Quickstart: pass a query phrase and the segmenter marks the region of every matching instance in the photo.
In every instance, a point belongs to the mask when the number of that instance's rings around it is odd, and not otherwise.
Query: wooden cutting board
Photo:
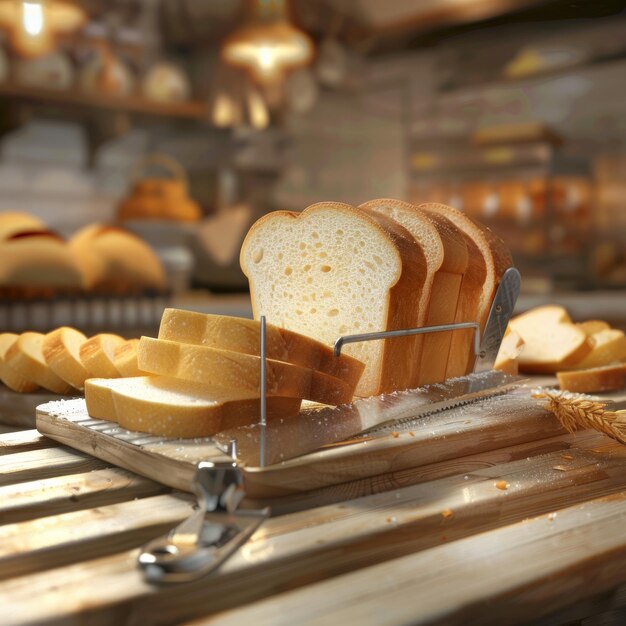
[[[340,500],[347,496],[352,498],[392,488],[396,485],[412,484],[490,464],[496,459],[515,458],[536,441],[545,446],[570,446],[561,442],[564,432],[557,421],[542,408],[542,402],[530,398],[530,387],[524,387],[508,394],[422,418],[413,430],[403,430],[384,436],[335,445],[305,456],[265,467],[243,466],[243,475],[248,499],[287,508]],[[66,445],[175,488],[190,491],[196,464],[201,460],[229,460],[211,439],[171,440],[125,430],[111,422],[89,418],[82,398],[49,403],[38,407],[36,422],[41,433]],[[546,445],[546,439],[555,441]]]

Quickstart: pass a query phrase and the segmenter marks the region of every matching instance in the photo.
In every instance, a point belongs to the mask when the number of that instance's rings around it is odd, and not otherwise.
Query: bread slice
[[[608,328],[594,333],[590,336],[594,343],[590,352],[573,366],[577,369],[587,369],[599,367],[611,364],[617,362],[626,361],[626,335],[622,330]]]
[[[145,376],[148,374],[139,369],[137,358],[137,348],[140,340],[135,338],[126,341],[115,349],[114,354],[113,364],[116,370],[124,377],[130,377]]]
[[[519,370],[519,363],[518,359],[524,345],[522,338],[514,331],[506,333],[501,343],[494,365],[494,369],[513,375],[517,375]]]
[[[569,316],[563,307],[552,305],[545,305],[531,310],[512,319],[509,324],[510,329],[518,334],[523,340],[525,344],[519,358],[520,371],[528,373],[539,373],[550,374],[580,362],[591,350],[594,343],[580,327],[572,323]]]
[[[205,314],[177,309],[165,309],[161,321],[158,338],[161,339],[197,345],[202,345],[254,355],[260,355],[260,325],[258,321],[237,317]],[[268,358],[291,363],[319,371],[341,379],[350,385],[356,386],[365,367],[363,363],[347,355],[334,356],[333,351],[329,346],[308,337],[267,323],[266,328],[266,353]],[[121,372],[126,376],[131,375]]]
[[[429,219],[438,231],[444,250],[444,256],[442,264],[435,274],[429,304],[426,325],[431,326],[451,323],[455,321],[461,286],[469,261],[467,246],[461,231],[438,214],[428,214]],[[444,332],[432,333],[425,335],[419,375],[417,386],[444,381],[453,337],[455,331]]]
[[[594,393],[619,390],[626,387],[626,363],[618,364],[595,368],[569,371],[557,372],[560,389],[574,392],[585,393]]]
[[[45,335],[42,345],[42,352],[48,367],[59,377],[76,389],[83,389],[85,380],[89,375],[80,358],[80,348],[88,340],[82,332],[70,327],[61,327]]]
[[[488,234],[486,227],[475,222],[457,209],[439,203],[426,203],[418,206],[422,210],[440,215],[462,232],[468,249],[468,265],[461,284],[459,297],[454,322],[479,322],[482,332],[486,323],[494,296],[501,277],[508,268],[513,266],[512,258],[504,243],[497,236]],[[469,331],[455,331],[452,336],[450,351],[446,372],[446,379],[464,375],[472,371],[475,359],[472,348],[473,333]]]
[[[114,365],[115,352],[126,340],[118,335],[105,333],[101,333],[92,337],[82,344],[80,351],[80,358],[82,363],[87,371],[90,378],[120,378],[120,373]]]
[[[604,330],[608,330],[611,328],[609,324],[604,321],[598,320],[588,320],[578,324],[588,335],[592,335],[600,331]]]
[[[403,298],[392,290],[401,282],[403,267],[402,253],[384,228],[366,213],[348,205],[322,202],[307,208],[300,214],[282,211],[267,214],[252,226],[243,243],[240,258],[242,270],[249,280],[254,318],[265,315],[270,323],[314,338],[330,346],[342,335],[356,334],[391,329],[397,324],[395,304]],[[345,352],[365,363],[365,369],[356,391],[357,395],[374,395],[391,387],[398,365],[394,360],[401,339],[352,343],[345,346]],[[411,296],[405,285],[402,290],[408,300]]]
[[[42,350],[44,335],[36,332],[24,332],[17,339],[8,349],[5,355],[6,363],[16,372],[28,380],[32,380],[38,385],[52,392],[62,394],[68,393],[71,389],[70,385],[51,370],[47,364]]]
[[[28,393],[36,390],[38,386],[34,381],[25,377],[10,366],[6,361],[6,353],[18,339],[18,335],[13,333],[0,333],[0,378],[5,385],[14,391],[21,393]]]
[[[102,291],[124,292],[130,290],[143,290],[148,289],[163,290],[166,286],[166,277],[161,263],[152,248],[144,241],[126,230],[101,224],[93,224],[79,231],[69,241],[70,250],[84,270],[87,288]]]
[[[415,317],[411,327],[424,327],[427,322],[430,300],[433,284],[437,271],[441,268],[444,258],[444,247],[437,229],[426,216],[413,205],[405,202],[389,199],[378,199],[361,204],[359,208],[377,212],[393,219],[410,232],[422,251],[424,263],[421,275],[415,284],[414,299],[409,302],[414,309]],[[418,385],[424,339],[424,335],[416,335],[415,361],[411,364],[411,379],[409,387],[414,387]],[[410,304],[406,301],[405,306]]]
[[[142,337],[138,347],[138,364],[141,370],[154,374],[185,380],[196,383],[219,386],[230,392],[241,391],[258,395],[260,388],[260,357],[215,348]],[[355,388],[340,379],[313,370],[271,359],[266,359],[266,383],[267,395],[306,399],[325,404],[337,405],[350,402]]]
[[[172,438],[207,437],[226,429],[258,422],[260,413],[259,399],[249,393],[230,391],[209,385],[201,385],[170,378],[154,376],[114,379],[90,379],[84,388],[88,414],[95,418],[117,421],[120,426],[129,430],[150,433],[154,435]],[[282,419],[297,415],[300,408],[300,399],[273,397],[267,399],[267,420]]]

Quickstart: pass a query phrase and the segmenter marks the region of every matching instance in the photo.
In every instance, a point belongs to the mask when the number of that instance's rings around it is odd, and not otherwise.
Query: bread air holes
[[[264,249],[262,248],[258,248],[253,251],[252,257],[253,263],[257,264],[260,263],[263,258],[264,253]]]
[[[284,273],[286,276],[290,276],[293,272],[293,269],[289,266],[284,269]]]
[[[328,265],[322,265],[320,268],[321,272],[326,273],[330,272],[332,268]]]
[[[310,270],[312,266],[309,264],[305,264],[303,267],[303,271],[306,272],[310,271]]]
[[[327,315],[330,317],[336,317],[338,314],[339,316],[339,310],[335,308],[328,310]]]

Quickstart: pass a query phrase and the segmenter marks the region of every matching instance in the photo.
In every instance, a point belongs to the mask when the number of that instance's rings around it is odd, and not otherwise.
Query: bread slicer
[[[503,275],[495,295],[482,337],[479,323],[469,322],[339,337],[334,346],[335,356],[339,356],[344,344],[425,333],[474,329],[473,349],[476,356],[474,372],[470,375],[415,389],[355,400],[352,404],[338,407],[314,407],[303,410],[297,418],[268,424],[266,418],[265,368],[266,362],[266,320],[261,316],[260,335],[260,422],[253,426],[237,428],[217,435],[216,441],[234,461],[218,464],[210,462],[199,463],[194,480],[194,490],[198,499],[198,508],[190,517],[167,534],[150,542],[142,549],[138,561],[147,580],[154,583],[188,581],[204,576],[218,567],[247,540],[269,515],[269,509],[237,510],[244,495],[238,464],[263,466],[314,451],[326,445],[336,444],[350,438],[383,436],[391,432],[419,427],[419,419],[427,415],[502,394],[519,385],[523,378],[494,371],[493,367],[500,345],[520,291],[521,279],[518,270],[510,267]],[[289,439],[289,449],[280,444]]]

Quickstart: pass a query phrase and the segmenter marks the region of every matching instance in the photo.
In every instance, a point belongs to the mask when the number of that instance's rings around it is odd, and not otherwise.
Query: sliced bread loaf
[[[67,393],[71,390],[71,386],[52,371],[47,364],[42,350],[44,338],[43,334],[35,332],[26,332],[21,334],[15,342],[10,346],[5,354],[6,361],[10,368],[27,380],[33,381],[38,385],[52,392],[63,394]]]
[[[138,365],[141,370],[154,374],[185,380],[196,383],[218,386],[230,392],[241,391],[258,395],[260,391],[260,357],[216,348],[142,337],[138,347]],[[339,379],[322,373],[318,371],[271,359],[266,359],[266,387],[268,396],[278,396],[311,400],[319,403],[336,405],[350,402],[354,393],[354,387]]]
[[[260,412],[259,399],[249,393],[230,391],[204,384],[200,385],[166,377],[149,376],[115,379],[91,379],[86,383],[85,396],[89,415],[95,418],[117,421],[122,428],[172,438],[207,437],[226,429],[257,422]],[[286,418],[297,415],[300,408],[300,399],[272,397],[267,399],[267,420]]]
[[[15,343],[18,339],[18,335],[13,333],[0,333],[0,378],[5,385],[14,391],[21,393],[28,393],[36,390],[38,386],[34,381],[24,376],[9,365],[6,360],[6,353]]]
[[[517,375],[519,370],[519,355],[524,347],[524,342],[520,336],[514,331],[506,333],[501,343],[494,365],[494,369],[513,375]]]
[[[504,272],[513,265],[511,256],[503,242],[495,236],[488,236],[485,227],[475,222],[460,211],[446,205],[433,203],[419,205],[422,210],[440,215],[462,232],[468,249],[468,265],[461,284],[459,298],[455,316],[455,322],[478,322],[484,328],[499,281]],[[452,337],[446,373],[447,378],[461,376],[472,371],[475,359],[472,348],[473,333],[469,331],[455,331]]]
[[[593,342],[579,326],[573,323],[563,306],[548,305],[533,309],[512,319],[509,324],[509,328],[520,336],[524,342],[524,346],[519,358],[520,371],[531,373],[554,373],[580,362],[591,350],[593,346]]]
[[[80,358],[82,363],[87,371],[90,378],[120,378],[120,373],[114,365],[115,352],[126,340],[118,335],[106,333],[102,333],[92,337],[83,343],[80,349]]]
[[[265,315],[270,323],[314,338],[331,347],[339,336],[390,329],[396,324],[392,302],[397,300],[392,291],[401,279],[403,268],[401,251],[386,231],[369,215],[348,205],[329,203],[312,205],[300,214],[282,211],[270,213],[252,225],[243,243],[240,258],[242,270],[249,279],[252,304],[255,318]],[[357,395],[373,395],[390,388],[397,366],[393,359],[397,346],[392,349],[392,342],[403,340],[394,339],[385,341],[371,341],[346,345],[345,352],[365,363],[365,369],[357,388]]]
[[[42,345],[43,355],[48,366],[54,373],[70,385],[77,389],[83,389],[85,380],[88,376],[88,372],[81,361],[80,352],[81,347],[87,340],[84,334],[72,327],[61,327],[45,335]]]
[[[593,335],[593,334],[603,330],[608,330],[612,327],[606,322],[601,320],[589,320],[577,324],[589,335]]]
[[[260,352],[260,325],[258,321],[237,317],[205,314],[177,309],[165,309],[161,321],[159,332],[159,339],[219,348],[258,356]],[[333,351],[329,346],[304,335],[267,323],[266,328],[267,357],[313,369],[341,379],[350,385],[356,386],[364,369],[364,364],[348,355],[334,356]]]

